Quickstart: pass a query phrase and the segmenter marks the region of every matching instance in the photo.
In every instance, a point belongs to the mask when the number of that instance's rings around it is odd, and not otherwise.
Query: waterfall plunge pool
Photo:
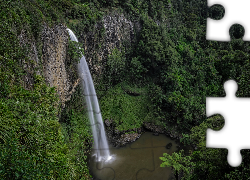
[[[88,165],[90,169],[90,172],[94,180],[150,180],[175,179],[173,174],[171,168],[167,167],[159,167],[162,162],[158,157],[163,157],[163,153],[171,154],[179,149],[176,147],[179,145],[176,141],[171,139],[163,134],[159,134],[159,136],[154,136],[152,132],[144,132],[139,139],[134,142],[130,143],[123,147],[116,148],[109,144],[110,151],[110,155],[113,157],[108,161],[96,161],[94,148],[88,158]],[[172,147],[168,150],[165,146],[170,143],[172,143]]]

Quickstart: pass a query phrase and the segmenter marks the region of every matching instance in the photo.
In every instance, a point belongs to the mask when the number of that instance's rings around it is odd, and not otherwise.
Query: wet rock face
[[[133,42],[134,36],[134,26],[132,22],[126,19],[124,15],[122,14],[115,14],[113,15],[108,15],[103,18],[103,25],[105,29],[105,41],[107,45],[106,44],[105,50],[107,54],[111,54],[112,49],[116,48],[120,49],[122,47],[122,43],[124,42],[128,43],[128,47],[130,43]]]
[[[166,149],[170,149],[172,147],[172,143],[168,143],[166,146]]]
[[[153,133],[154,136],[159,136],[159,133]]]
[[[119,131],[115,126],[112,120],[108,120],[108,119],[104,121],[106,128],[106,132],[108,139],[112,144],[115,147],[121,147],[131,142],[133,142],[139,138],[143,132],[145,132],[143,128],[139,128],[126,131]]]
[[[18,37],[19,41],[19,45],[24,48],[27,48],[28,52],[27,57],[27,59],[22,59],[22,64],[23,68],[26,73],[22,78],[24,83],[23,85],[24,89],[29,90],[33,89],[34,81],[34,79],[33,74],[35,73],[39,75],[41,75],[41,71],[38,69],[36,72],[35,69],[38,68],[39,63],[39,59],[36,44],[34,37],[28,37],[27,32],[24,30],[23,29]],[[32,61],[34,62],[31,62]]]
[[[144,128],[146,128],[146,129],[155,133],[164,133],[164,129],[158,126],[151,123],[149,123],[145,122],[144,124]]]
[[[112,120],[110,120],[106,119],[105,122],[106,126],[110,127],[112,123]]]
[[[152,123],[145,122],[143,125],[143,127],[147,130],[154,132],[154,135],[163,134],[164,134],[169,137],[173,140],[174,139],[179,139],[183,136],[177,132],[176,128],[175,128],[171,130],[167,130],[163,128]]]
[[[65,25],[57,25],[51,28],[44,24],[41,32],[41,38],[38,43],[33,36],[22,30],[18,37],[20,46],[28,50],[27,59],[22,60],[22,65],[27,74],[23,75],[23,85],[25,89],[29,90],[33,89],[34,81],[34,74],[41,75],[45,78],[45,82],[51,87],[55,87],[60,99],[63,109],[65,104],[65,101],[69,100],[76,87],[79,83],[79,79],[73,79],[69,73],[67,73],[66,68],[65,61],[67,60],[66,56],[69,37],[68,32]],[[42,57],[39,57],[38,52],[42,52]]]
[[[103,17],[102,21],[98,22],[95,27],[92,31],[87,33],[80,36],[79,41],[84,44],[85,56],[87,61],[89,65],[90,70],[94,80],[98,81],[98,79],[105,69],[105,65],[107,61],[107,57],[112,53],[113,49],[117,48],[120,52],[123,48],[125,51],[129,49],[135,40],[135,33],[140,30],[140,26],[139,22],[133,22],[126,18],[125,15],[119,12],[111,12]]]
[[[138,139],[138,138],[142,135],[137,133],[134,133],[130,134],[122,134],[119,140],[118,139],[118,143],[121,145],[119,146],[123,146],[128,143],[133,142]]]
[[[174,129],[170,131],[163,128],[152,123],[145,122],[142,127],[125,131],[119,131],[116,127],[112,120],[110,120],[106,119],[104,122],[108,140],[111,142],[114,147],[120,147],[125,145],[128,143],[133,142],[139,138],[145,131],[149,131],[153,132],[153,135],[158,136],[160,135],[158,134],[164,134],[172,139],[172,140],[175,139],[177,140],[177,143],[179,143],[179,139],[183,136],[180,134]],[[166,145],[166,148],[169,149],[172,147],[172,143],[170,143]]]
[[[43,65],[43,73],[47,84],[52,87],[56,87],[56,90],[59,96],[63,109],[65,105],[65,101],[69,100],[71,95],[73,92],[76,85],[79,84],[79,80],[74,83],[70,81],[70,78],[66,70],[65,64],[66,58],[67,48],[69,37],[67,29],[66,31],[66,26],[60,25],[56,26],[53,28],[48,27],[45,24],[42,33],[42,40],[43,44],[42,51],[43,57],[42,55]]]

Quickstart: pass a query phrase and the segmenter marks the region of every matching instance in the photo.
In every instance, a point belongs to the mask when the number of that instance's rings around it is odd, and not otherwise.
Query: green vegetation
[[[218,129],[222,128],[224,120],[219,116],[215,116],[206,119],[204,116],[204,102],[206,96],[225,96],[222,85],[227,79],[234,79],[238,83],[239,88],[236,94],[239,97],[249,97],[249,86],[245,78],[249,77],[247,71],[249,71],[248,65],[249,59],[249,42],[242,42],[243,31],[240,25],[233,25],[230,29],[231,42],[227,43],[209,41],[205,41],[205,34],[206,30],[204,24],[207,15],[216,19],[220,19],[223,15],[223,8],[216,7],[208,11],[205,6],[205,2],[199,1],[184,1],[181,6],[183,10],[178,14],[184,27],[180,30],[175,31],[181,34],[183,33],[185,38],[176,43],[178,52],[185,61],[186,57],[192,65],[187,68],[187,66],[178,65],[179,72],[196,72],[193,74],[185,73],[183,77],[175,76],[179,86],[175,86],[175,93],[179,95],[172,99],[177,103],[173,106],[180,109],[173,113],[175,115],[184,110],[185,114],[180,115],[184,118],[185,127],[190,127],[191,131],[186,131],[181,141],[186,144],[193,144],[197,148],[188,156],[182,158],[182,151],[171,155],[165,154],[168,159],[162,159],[164,164],[172,168],[177,172],[184,171],[184,179],[243,179],[249,177],[248,164],[249,154],[249,150],[241,150],[244,162],[237,168],[230,167],[227,162],[227,151],[224,149],[218,149],[206,148],[206,132],[207,128]],[[185,102],[185,97],[192,92],[196,92],[187,100],[190,102]],[[190,18],[187,24],[185,17],[196,17],[195,19]],[[186,82],[195,82],[188,85],[184,86]],[[191,173],[185,173],[188,167]],[[192,123],[192,119],[199,123]],[[196,63],[196,58],[198,58],[199,64]],[[196,114],[195,110],[199,110],[198,114]],[[203,11],[198,9],[203,7]],[[178,98],[182,99],[178,103]],[[188,7],[192,4],[192,8]],[[192,26],[188,26],[191,22]]]
[[[38,0],[36,1],[1,1],[0,4],[2,8],[0,15],[1,19],[0,52],[0,179],[88,179],[91,177],[86,163],[87,156],[91,147],[92,139],[88,122],[82,104],[82,97],[80,97],[79,89],[74,93],[71,101],[66,104],[67,108],[61,113],[59,101],[54,88],[51,88],[46,85],[43,77],[35,74],[36,69],[31,69],[30,74],[34,79],[34,85],[28,90],[24,89],[23,75],[28,74],[24,68],[24,64],[37,65],[39,69],[43,64],[36,64],[35,60],[28,57],[30,46],[30,42],[26,42],[26,39],[35,41],[38,52],[39,63],[41,62],[42,52],[41,31],[44,22],[51,26],[60,23],[65,23],[69,22],[70,13],[74,11],[80,1],[48,1]],[[74,42],[69,41],[67,56],[69,56],[71,61],[68,65],[71,70],[74,62],[79,61],[82,52],[78,48]],[[81,108],[71,109],[70,103],[76,99],[80,99]],[[18,37],[22,33],[24,43]]]
[[[176,179],[178,179],[178,174],[181,172],[183,172],[185,176],[187,176],[192,172],[192,168],[191,167],[195,165],[193,164],[195,163],[191,162],[191,157],[189,156],[185,156],[184,154],[184,150],[182,150],[178,153],[175,153],[175,152],[171,155],[170,155],[166,153],[163,154],[164,157],[160,157],[160,159],[164,162],[159,166],[164,167],[171,167],[173,168]]]
[[[149,111],[150,107],[150,102],[148,98],[148,96],[146,96],[146,90],[141,90],[141,92],[145,92],[143,95],[139,96],[132,96],[125,93],[121,86],[123,85],[119,84],[113,88],[108,91],[101,99],[100,101],[100,105],[102,112],[103,119],[109,119],[113,120],[116,125],[117,129],[121,131],[131,129],[138,128],[142,126],[143,122],[146,122],[153,118]]]
[[[205,34],[205,30],[204,21],[196,13],[200,10],[200,6],[205,8],[205,4],[201,2],[192,2],[194,7],[190,9],[188,3],[185,5],[167,1],[158,1],[136,0],[134,1],[125,1],[121,8],[135,19],[140,20],[141,26],[141,31],[137,35],[136,43],[132,45],[131,50],[125,53],[115,50],[108,59],[106,70],[106,77],[110,77],[113,81],[107,85],[106,90],[114,86],[120,82],[134,82],[143,88],[148,89],[148,94],[152,108],[150,110],[154,117],[152,119],[170,126],[177,125],[178,129],[187,134],[193,126],[198,125],[205,120],[205,96],[219,96],[223,95],[222,80],[220,73],[216,67],[216,53],[212,44],[208,45],[204,40]],[[102,86],[108,81],[104,78]],[[118,71],[119,67],[124,67],[122,71]],[[126,56],[126,63],[122,63],[124,60]],[[116,58],[116,64],[112,59]]]
[[[111,55],[109,55],[107,61],[107,65],[106,69],[108,73],[107,72],[106,80],[105,78],[106,83],[110,84],[110,85],[119,83],[120,81],[124,79],[125,73],[124,75],[125,67],[125,62],[126,60],[124,56],[123,58],[123,53],[121,52],[116,48],[114,50],[113,48]]]
[[[82,48],[80,43],[78,42],[69,40],[68,49],[67,53],[70,58],[70,59],[72,62],[70,64],[79,63],[82,56],[83,54],[84,56],[84,53],[83,48]]]
[[[65,138],[65,143],[67,144],[69,151],[69,158],[74,170],[74,179],[89,179],[89,171],[87,165],[87,156],[91,150],[92,142],[92,134],[86,110],[83,105],[83,97],[81,88],[79,86],[76,91],[71,98],[71,100],[66,103],[66,107],[62,112],[60,119],[60,123],[63,128],[63,134]]]
[[[197,147],[189,156],[184,155],[182,151],[171,155],[164,154],[163,165],[172,167],[177,174],[184,171],[184,179],[246,179],[249,174],[249,150],[242,151],[244,161],[238,168],[231,168],[227,163],[225,150],[217,149],[206,149],[205,144],[205,132],[208,127],[219,128],[223,125],[221,117],[217,116],[206,118],[205,111],[205,98],[209,96],[224,96],[223,83],[229,79],[235,79],[239,86],[236,96],[241,97],[250,97],[249,87],[250,68],[249,57],[250,49],[249,42],[242,42],[244,31],[240,25],[234,25],[230,29],[231,42],[225,43],[205,40],[206,24],[207,15],[216,19],[222,18],[224,9],[220,7],[214,7],[208,11],[207,3],[201,0],[189,0],[183,1],[163,0],[159,1],[147,0],[114,0],[110,1],[98,0],[39,0],[21,1],[14,0],[10,1],[1,1],[0,24],[0,144],[0,179],[90,179],[90,175],[86,163],[86,158],[92,144],[92,140],[80,86],[62,111],[55,89],[46,86],[43,77],[35,74],[36,68],[29,72],[35,80],[34,85],[29,91],[24,89],[23,75],[27,74],[24,65],[35,65],[41,69],[43,64],[36,64],[35,60],[28,57],[31,45],[29,42],[21,42],[18,36],[22,35],[36,43],[40,63],[42,56],[42,47],[41,32],[44,22],[52,27],[57,24],[64,24],[75,32],[85,34],[92,32],[97,22],[101,20],[102,16],[114,10],[124,13],[128,19],[140,22],[140,32],[135,33],[135,40],[129,49],[113,49],[105,62],[104,73],[97,85],[97,93],[99,97],[103,119],[112,119],[119,130],[127,130],[140,127],[145,122],[152,122],[166,127],[177,126],[178,132],[183,133],[182,144],[191,144]],[[69,42],[67,55],[71,60],[65,64],[72,71],[82,52],[78,47],[82,47],[81,43]],[[105,35],[102,27],[95,35],[101,36]],[[73,79],[77,79],[76,72]]]
[[[34,179],[36,178],[41,179],[54,178],[59,179],[63,177],[70,177],[69,172],[71,166],[68,162],[69,160],[67,156],[68,148],[64,143],[64,139],[62,134],[60,125],[57,120],[58,108],[58,100],[55,95],[55,90],[46,86],[40,76],[36,76],[36,81],[33,92],[26,90],[19,86],[12,86],[7,98],[1,98],[0,103],[1,125],[0,164],[1,179]]]
[[[198,126],[191,128],[190,140],[197,148],[188,156],[183,156],[183,151],[178,152],[171,155],[165,153],[164,156],[169,158],[164,158],[160,157],[161,160],[163,160],[162,166],[165,165],[174,169],[178,173],[182,171],[185,173],[183,179],[240,179],[244,179],[249,177],[249,150],[243,150],[241,151],[244,161],[241,165],[235,168],[231,167],[227,162],[227,153],[228,153],[226,149],[220,149],[206,148],[206,131],[209,127],[215,130],[220,130],[224,125],[224,119],[220,116],[216,115],[207,119],[206,121],[202,123]],[[188,169],[190,173],[186,173]]]

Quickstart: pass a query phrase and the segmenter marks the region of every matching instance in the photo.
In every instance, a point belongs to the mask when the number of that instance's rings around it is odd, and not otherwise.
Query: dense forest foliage
[[[112,118],[120,130],[126,130],[141,127],[144,121],[150,121],[165,127],[177,126],[179,132],[184,133],[181,141],[188,145],[192,144],[197,148],[187,156],[181,151],[172,155],[164,154],[163,165],[172,167],[176,174],[183,172],[186,179],[247,179],[249,175],[249,160],[250,155],[248,150],[242,150],[243,162],[239,167],[233,168],[227,164],[227,151],[222,149],[208,149],[205,145],[207,128],[220,129],[224,123],[223,117],[217,116],[207,118],[205,112],[205,98],[209,96],[225,96],[223,84],[227,79],[235,79],[239,86],[236,96],[241,97],[249,97],[249,84],[250,70],[249,55],[250,47],[248,42],[243,42],[244,29],[239,25],[235,25],[230,28],[231,42],[206,41],[206,17],[217,19],[223,18],[224,9],[218,5],[208,9],[206,1],[198,0],[164,0],[160,1],[152,0],[36,0],[14,0],[10,1],[0,1],[1,8],[0,15],[0,135],[0,179],[87,179],[91,177],[86,163],[87,155],[90,148],[92,139],[85,110],[82,106],[82,96],[80,86],[62,113],[54,88],[47,87],[42,76],[34,74],[35,81],[33,90],[24,90],[21,76],[26,73],[22,68],[25,63],[35,63],[27,57],[29,47],[19,45],[18,35],[24,30],[30,38],[35,38],[38,49],[38,57],[42,57],[41,38],[41,30],[44,22],[52,26],[59,23],[63,23],[76,32],[88,33],[107,11],[118,10],[122,12],[131,20],[139,20],[141,27],[140,32],[136,34],[136,41],[131,48],[121,51],[114,49],[108,58],[102,80],[96,88],[99,95],[102,112],[105,119]],[[139,100],[133,98],[122,93],[124,88],[143,94]],[[68,55],[76,61],[79,57],[73,44],[69,43]],[[105,86],[106,92],[99,91],[100,86]],[[118,94],[115,98],[111,94]]]

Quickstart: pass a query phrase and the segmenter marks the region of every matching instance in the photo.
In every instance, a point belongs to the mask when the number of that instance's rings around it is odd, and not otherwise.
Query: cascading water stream
[[[108,160],[111,158],[109,150],[109,148],[106,136],[103,123],[100,109],[93,82],[87,63],[84,56],[82,56],[82,57],[79,64],[78,62],[78,73],[81,79],[82,86],[84,90],[84,94],[86,103],[87,105],[88,115],[92,129],[93,136],[94,140],[94,149],[96,152],[96,154],[98,161],[103,160],[101,159]],[[79,42],[75,35],[71,30],[67,28],[68,31],[71,39],[73,41]]]

